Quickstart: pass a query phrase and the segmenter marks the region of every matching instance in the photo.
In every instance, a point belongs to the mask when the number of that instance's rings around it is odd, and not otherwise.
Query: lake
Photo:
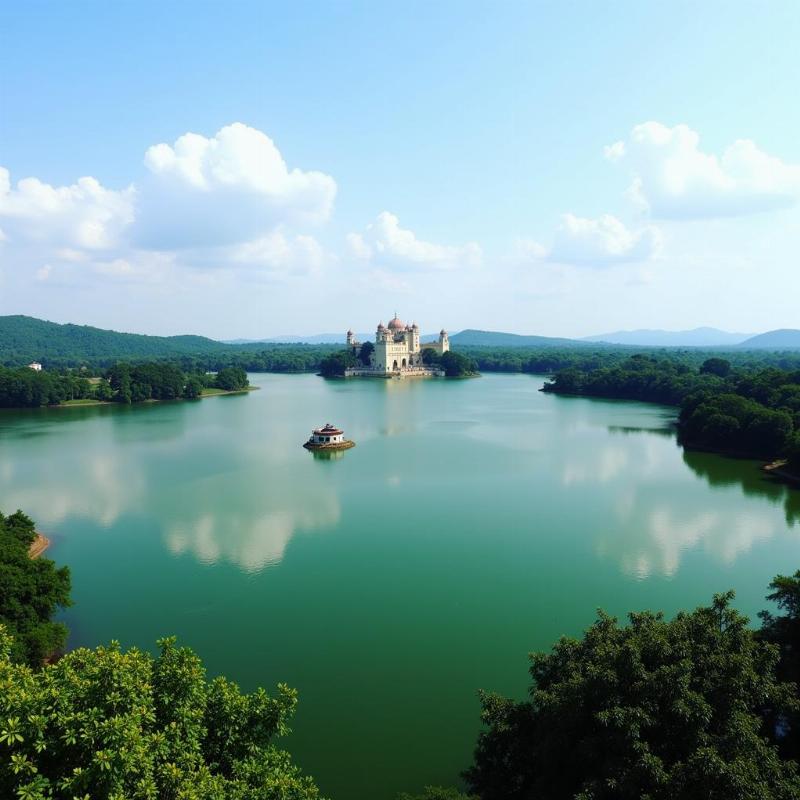
[[[199,653],[212,674],[224,673],[247,690],[283,681],[300,690],[300,707],[286,747],[332,799],[391,800],[398,791],[456,782],[469,761],[479,725],[478,688],[523,697],[528,685],[527,654],[590,625],[599,606],[620,616],[633,609],[679,610],[708,602],[714,592],[736,588],[736,606],[753,617],[762,607],[770,578],[800,568],[800,494],[764,478],[757,463],[682,451],[671,429],[676,410],[637,403],[564,398],[541,393],[542,376],[494,375],[463,381],[327,381],[311,375],[253,375],[260,392],[135,407],[72,408],[0,413],[0,510],[24,509],[54,541],[48,555],[72,568],[74,606],[65,614],[74,647],[117,640],[153,649],[156,638],[173,633]],[[335,459],[322,459],[300,447],[311,429],[331,420],[358,444]]]

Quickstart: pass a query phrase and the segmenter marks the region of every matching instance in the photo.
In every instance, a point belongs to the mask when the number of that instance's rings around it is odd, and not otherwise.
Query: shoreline
[[[676,420],[674,426],[677,444],[685,450],[705,453],[731,459],[760,462],[760,469],[763,474],[793,488],[800,488],[800,473],[786,468],[786,459],[774,459],[765,463],[765,458],[732,449],[717,448],[681,439],[681,427]],[[644,403],[648,405],[679,409],[680,406],[632,398],[621,398],[556,391],[547,388],[548,384],[544,384],[538,391],[559,397],[578,397],[593,400],[603,400]]]
[[[42,555],[49,547],[51,543],[50,539],[37,531],[34,539],[29,548],[28,554],[31,559],[35,559]]]
[[[76,402],[68,401],[54,405],[47,405],[38,407],[49,409],[82,408],[105,406],[113,407],[116,406],[136,406],[159,403],[179,402],[204,399],[206,398],[239,394],[243,394],[253,391],[260,390],[260,386],[249,386],[241,389],[229,390],[213,390],[207,393],[204,393],[195,398],[149,399],[134,403],[127,404],[114,401],[110,401],[92,400],[88,402],[78,401]],[[26,410],[30,407],[13,407],[8,410]]]
[[[796,487],[800,487],[800,474],[786,468],[787,463],[785,459],[779,459],[762,466],[762,470],[769,475],[776,477],[782,481]]]

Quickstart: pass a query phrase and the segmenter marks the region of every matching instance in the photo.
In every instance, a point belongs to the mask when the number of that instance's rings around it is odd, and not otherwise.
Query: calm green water
[[[173,633],[200,653],[212,673],[225,673],[248,689],[284,681],[300,689],[301,704],[287,748],[336,800],[383,800],[430,783],[453,783],[469,759],[478,726],[477,688],[490,688],[521,697],[527,686],[527,653],[588,626],[598,605],[616,614],[651,606],[673,611],[708,601],[713,592],[736,587],[739,607],[755,615],[772,575],[800,568],[800,494],[764,480],[755,464],[681,451],[669,429],[673,411],[647,405],[560,398],[540,393],[541,377],[488,375],[475,381],[325,381],[314,376],[252,376],[261,391],[194,402],[119,408],[68,409],[0,414],[0,509],[25,509],[54,540],[50,556],[72,567],[75,605],[68,613],[72,644],[94,645],[112,638],[152,649],[155,638]],[[337,422],[358,445],[335,460],[320,460],[300,447],[312,427],[327,421]]]

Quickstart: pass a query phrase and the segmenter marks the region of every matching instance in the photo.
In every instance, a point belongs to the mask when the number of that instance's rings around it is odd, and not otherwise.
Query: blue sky
[[[795,2],[354,3],[28,2],[0,9],[0,169],[0,291],[0,311],[155,333],[195,332],[226,338],[345,329],[368,330],[396,309],[426,329],[476,327],[556,335],[584,335],[620,328],[717,326],[746,331],[799,326],[800,185],[799,8]]]

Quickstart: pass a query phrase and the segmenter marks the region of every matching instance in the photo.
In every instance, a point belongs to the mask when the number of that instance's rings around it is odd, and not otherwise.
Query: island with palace
[[[344,377],[382,377],[387,378],[400,377],[444,377],[446,373],[438,362],[442,355],[450,350],[448,335],[445,330],[441,330],[437,340],[421,343],[419,327],[416,323],[406,324],[395,315],[385,327],[381,321],[377,327],[374,344],[371,349],[367,347],[368,363],[363,363],[365,349],[356,339],[351,329],[347,333],[347,347],[354,356],[361,355],[362,363],[347,368],[344,372]],[[425,351],[434,358],[429,360],[425,356]]]

